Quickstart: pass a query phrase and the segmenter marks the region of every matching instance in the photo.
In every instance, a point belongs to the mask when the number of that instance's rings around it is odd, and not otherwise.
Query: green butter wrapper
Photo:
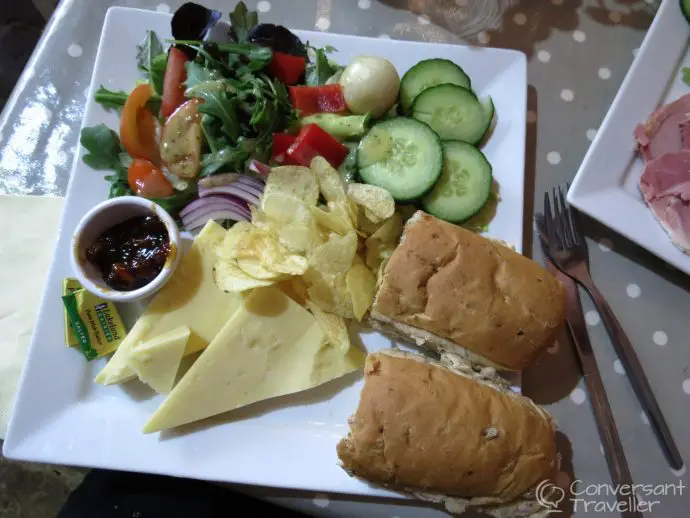
[[[114,303],[105,300],[83,289],[79,289],[62,297],[72,330],[84,355],[88,361],[111,353],[117,349],[126,336],[126,330]]]
[[[66,308],[65,307],[63,316],[64,322],[64,336],[66,345],[69,347],[80,345],[78,338],[74,334]],[[83,288],[79,281],[73,278],[63,278],[62,292],[62,296],[67,295]]]

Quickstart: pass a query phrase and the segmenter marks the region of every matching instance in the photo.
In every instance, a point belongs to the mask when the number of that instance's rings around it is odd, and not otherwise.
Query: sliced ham
[[[657,158],[648,161],[640,180],[640,189],[647,204],[659,222],[666,231],[675,245],[685,253],[690,254],[690,150],[682,150],[677,152],[663,154]]]
[[[684,149],[690,149],[690,94],[686,94],[678,99],[657,109],[649,118],[646,123],[637,125],[634,133],[641,155],[647,160],[653,160],[667,153],[676,153]]]

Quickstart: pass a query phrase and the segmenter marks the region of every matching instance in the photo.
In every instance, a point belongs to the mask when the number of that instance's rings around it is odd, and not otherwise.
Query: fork
[[[602,444],[604,454],[614,486],[621,487],[632,487],[633,483],[628,464],[597,363],[586,328],[577,283],[570,277],[554,266],[546,233],[543,214],[536,213],[534,220],[537,226],[537,233],[542,247],[546,269],[562,281],[566,292],[566,320],[576,355],[588,390],[591,406]],[[616,500],[627,508],[621,511],[622,518],[642,518],[641,513],[637,512],[637,504],[636,495],[624,495],[619,493]]]
[[[579,217],[566,203],[562,186],[553,189],[553,211],[551,198],[547,190],[544,197],[544,222],[553,260],[557,267],[576,281],[586,290],[592,299],[600,315],[637,397],[648,416],[653,429],[672,468],[679,471],[683,465],[683,461],[671,433],[633,346],[605,299],[593,282],[589,270],[589,262],[587,246]]]

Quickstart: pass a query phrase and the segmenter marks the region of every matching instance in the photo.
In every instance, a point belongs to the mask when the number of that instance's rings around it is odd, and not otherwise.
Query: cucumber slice
[[[408,70],[403,76],[400,87],[400,100],[402,108],[405,113],[409,113],[415,98],[422,92],[431,87],[442,84],[454,84],[471,90],[471,82],[469,76],[457,65],[449,60],[437,58],[421,61]]]
[[[379,186],[389,191],[395,200],[404,201],[415,199],[425,194],[434,184],[440,176],[443,165],[443,150],[439,136],[425,124],[410,118],[399,117],[378,122],[360,142],[357,153],[357,162],[359,175],[365,183]]]
[[[427,89],[416,98],[413,105],[413,117],[429,125],[439,136],[443,140],[460,140],[472,144],[479,142],[484,134],[487,126],[485,111],[475,95],[471,91],[456,85],[444,84]]]
[[[433,188],[422,200],[422,205],[425,211],[441,219],[458,224],[468,219],[480,211],[490,197],[492,186],[492,167],[482,152],[473,146],[464,142],[456,141],[447,141],[443,143],[444,155],[444,167],[440,178]]]
[[[483,140],[489,132],[491,128],[495,112],[495,107],[492,99],[489,95],[487,98],[480,101],[485,117],[485,127],[484,131],[480,140]]]
[[[357,143],[345,142],[344,145],[349,148],[349,152],[345,159],[341,164],[338,169],[341,178],[345,184],[347,184],[355,182],[357,177]]]

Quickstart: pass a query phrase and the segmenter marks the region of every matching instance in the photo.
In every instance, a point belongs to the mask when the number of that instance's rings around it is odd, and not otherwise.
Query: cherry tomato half
[[[184,89],[184,82],[187,77],[185,65],[189,59],[183,51],[173,46],[169,51],[164,80],[161,113],[164,117],[168,117],[181,105],[185,102]]]
[[[147,102],[153,94],[151,86],[147,84],[140,84],[129,94],[122,111],[120,125],[120,137],[125,150],[134,158],[146,159],[157,165],[160,161],[156,132],[156,118],[147,106]]]
[[[150,161],[143,159],[134,159],[128,169],[128,182],[130,187],[135,194],[147,198],[164,198],[172,195],[174,191],[173,187],[161,171]]]

